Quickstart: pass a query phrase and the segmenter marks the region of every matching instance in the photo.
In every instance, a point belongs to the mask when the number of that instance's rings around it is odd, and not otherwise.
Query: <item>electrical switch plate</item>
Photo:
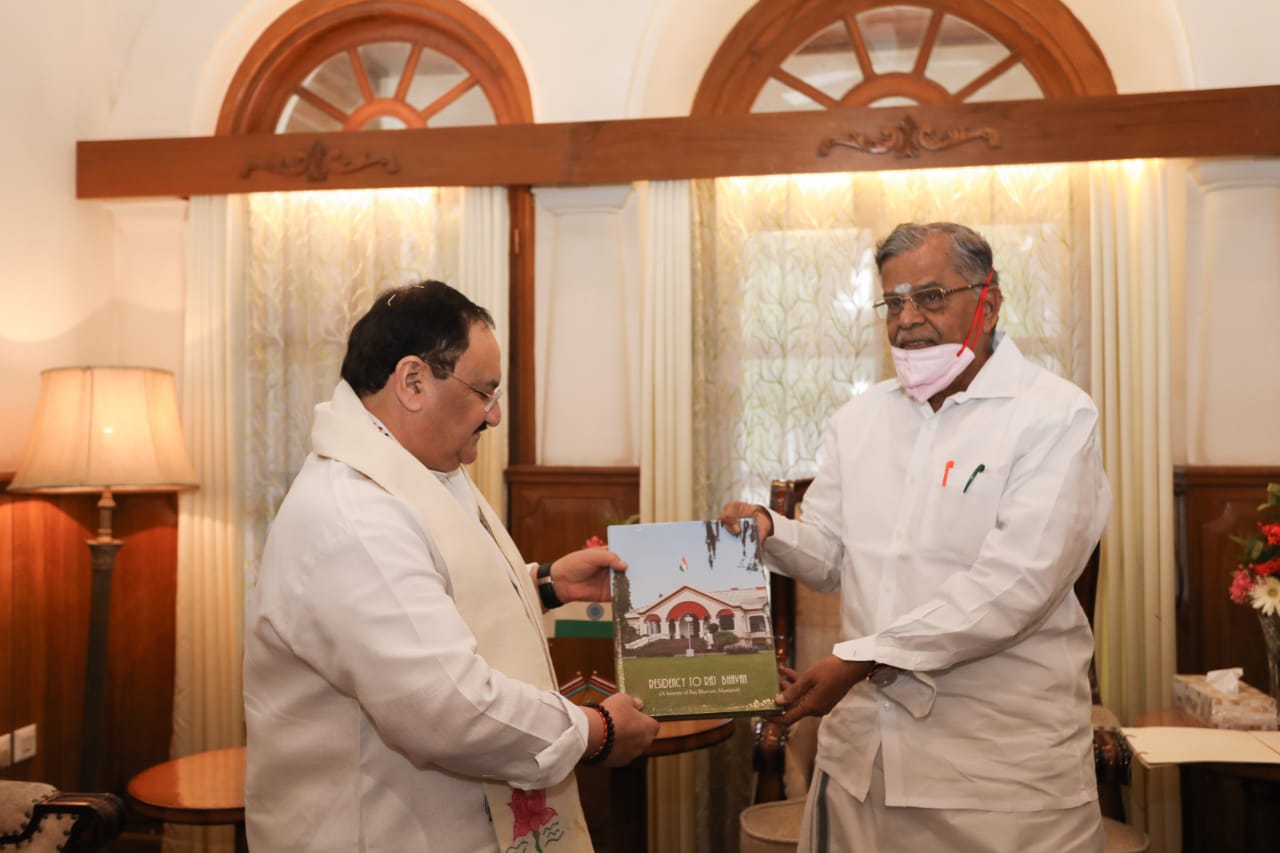
[[[37,751],[37,727],[34,723],[16,730],[13,734],[13,759],[15,763],[29,759],[35,756]]]
[[[6,768],[12,765],[11,752],[11,736],[8,732],[0,736],[0,768]]]

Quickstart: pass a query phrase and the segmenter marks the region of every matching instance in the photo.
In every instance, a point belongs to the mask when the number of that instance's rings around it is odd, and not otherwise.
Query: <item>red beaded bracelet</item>
[[[590,755],[583,758],[580,763],[590,765],[600,764],[605,761],[611,752],[615,738],[615,727],[609,711],[597,703],[586,703],[583,707],[592,708],[600,714],[605,730],[605,734],[599,747]]]

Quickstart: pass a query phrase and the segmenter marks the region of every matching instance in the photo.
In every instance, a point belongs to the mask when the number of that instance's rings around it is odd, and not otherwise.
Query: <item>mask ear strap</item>
[[[965,348],[974,349],[970,342],[971,337],[976,344],[977,337],[981,334],[986,298],[993,277],[994,268],[990,269],[980,292],[979,305],[976,310],[969,330],[960,349],[957,353],[957,358]]]

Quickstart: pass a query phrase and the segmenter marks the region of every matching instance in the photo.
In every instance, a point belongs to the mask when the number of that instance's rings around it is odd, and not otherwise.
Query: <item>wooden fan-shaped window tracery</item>
[[[763,0],[749,10],[725,39],[703,78],[691,112],[695,115],[1012,100],[1115,93],[1115,83],[1098,47],[1074,16],[1056,0],[1047,0],[1033,17],[1018,3],[996,0]]]
[[[482,17],[457,0],[303,0],[275,21],[249,51],[229,87],[219,119],[218,134],[322,132],[527,123],[533,120],[530,94],[522,68],[508,41]]]
[[[496,123],[492,107],[475,75],[448,56],[415,42],[372,42],[333,55],[307,75],[286,102],[274,129],[278,133],[352,130],[489,125]]]

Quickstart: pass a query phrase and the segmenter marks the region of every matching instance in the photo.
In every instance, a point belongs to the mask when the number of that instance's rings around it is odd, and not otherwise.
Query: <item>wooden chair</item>
[[[26,853],[39,853],[43,851],[64,851],[68,853],[90,853],[106,849],[107,845],[120,834],[125,818],[125,807],[120,798],[112,794],[63,794],[50,785],[32,782],[0,780],[0,850],[22,850]]]
[[[744,810],[740,818],[740,853],[781,853],[794,850],[798,840],[803,802],[816,748],[816,724],[804,719],[790,729],[766,718],[756,722],[756,740],[753,763],[757,776],[755,804]],[[1093,704],[1094,754],[1098,777],[1099,803],[1104,817],[1105,853],[1142,853],[1150,848],[1145,834],[1125,823],[1120,786],[1128,782],[1131,753],[1119,731],[1120,723],[1115,714],[1101,704],[1094,660],[1090,661],[1089,677]],[[797,587],[790,579],[774,574],[769,582],[778,662],[795,667],[797,640],[796,627]],[[799,518],[803,497],[813,478],[774,481],[771,485],[770,508],[787,518]],[[1099,573],[1100,549],[1096,547],[1074,588],[1092,626]]]

